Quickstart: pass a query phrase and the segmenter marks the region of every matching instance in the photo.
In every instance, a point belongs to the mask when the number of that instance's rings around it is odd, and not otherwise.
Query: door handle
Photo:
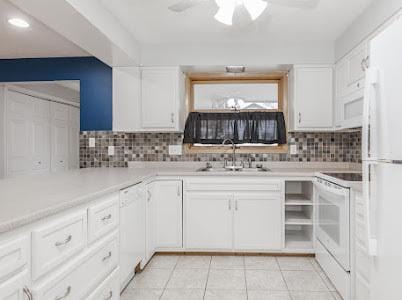
[[[106,221],[112,218],[112,215],[110,214],[106,216],[101,219],[101,220],[105,222]]]
[[[71,288],[72,290],[71,286],[68,286],[66,290],[66,291],[63,296],[58,296],[54,299],[57,300],[61,300],[67,298],[71,292]]]
[[[301,124],[302,118],[302,116],[300,112],[299,112],[298,116],[299,120],[298,119],[299,124]]]
[[[174,113],[171,113],[171,123],[174,123],[174,119],[175,115]]]
[[[231,200],[229,198],[228,203],[228,209],[231,210],[232,208],[231,204]]]
[[[110,251],[107,253],[109,254],[102,258],[102,260],[103,262],[111,258],[112,256],[112,252]]]
[[[57,241],[55,244],[56,247],[58,247],[68,244],[72,239],[72,235],[70,235],[63,241]]]

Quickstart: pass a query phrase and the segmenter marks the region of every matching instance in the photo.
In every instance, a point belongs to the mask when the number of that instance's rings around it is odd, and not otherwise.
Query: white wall
[[[289,42],[274,42],[263,44],[265,45],[229,44],[223,46],[209,45],[185,45],[181,46],[173,45],[143,45],[141,53],[141,64],[148,66],[171,66],[175,65],[190,66],[218,66],[235,64],[236,65],[252,65],[256,66],[261,65],[296,64],[312,63],[323,64],[334,62],[334,43],[312,43],[296,44]]]
[[[4,166],[5,160],[5,142],[4,129],[5,131],[4,123],[5,121],[3,116],[6,114],[4,113],[5,107],[5,88],[2,86],[0,86],[0,117],[1,115],[0,122],[0,179],[4,178],[5,170],[5,164]]]
[[[388,19],[396,13],[402,8],[402,0],[374,0],[372,4],[365,10],[337,40],[335,46],[335,57],[337,61],[341,58],[366,38],[379,27]]]

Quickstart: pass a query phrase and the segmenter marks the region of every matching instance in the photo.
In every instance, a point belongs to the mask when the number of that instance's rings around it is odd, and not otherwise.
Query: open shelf
[[[286,215],[285,222],[286,225],[311,225],[314,223],[313,222],[312,218],[303,211],[286,211]]]
[[[313,229],[304,229],[298,230],[286,229],[286,232],[285,247],[289,249],[297,249],[301,250],[304,249],[308,250],[313,248],[313,243],[311,235],[311,230]]]
[[[310,197],[307,196],[303,194],[286,194],[285,197],[285,205],[307,205],[313,205],[313,202]]]

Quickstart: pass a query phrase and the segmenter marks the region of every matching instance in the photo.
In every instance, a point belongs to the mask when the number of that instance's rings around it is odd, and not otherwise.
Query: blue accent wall
[[[44,81],[67,80],[80,80],[80,109],[81,131],[107,131],[112,130],[112,68],[93,57],[64,57],[62,58],[40,58],[18,59],[0,59],[0,82]]]

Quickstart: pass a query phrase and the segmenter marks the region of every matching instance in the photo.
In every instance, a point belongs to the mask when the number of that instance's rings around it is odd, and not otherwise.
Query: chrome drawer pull
[[[68,244],[72,239],[72,235],[69,235],[65,240],[60,242],[61,241],[56,242],[55,245],[57,247],[58,247]]]
[[[104,299],[105,300],[109,300],[113,298],[113,293],[111,290],[109,293],[109,296]]]
[[[109,251],[108,255],[104,257],[103,257],[102,261],[105,261],[111,258],[112,257],[112,253],[113,252]]]
[[[56,300],[61,300],[66,298],[71,292],[71,286],[68,286],[66,290],[66,291],[63,296],[59,296],[54,299]]]
[[[101,219],[102,221],[106,221],[112,218],[112,215],[110,214],[106,216]]]
[[[28,287],[25,286],[23,289],[24,294],[27,296],[28,300],[32,300],[33,299],[32,294]]]

